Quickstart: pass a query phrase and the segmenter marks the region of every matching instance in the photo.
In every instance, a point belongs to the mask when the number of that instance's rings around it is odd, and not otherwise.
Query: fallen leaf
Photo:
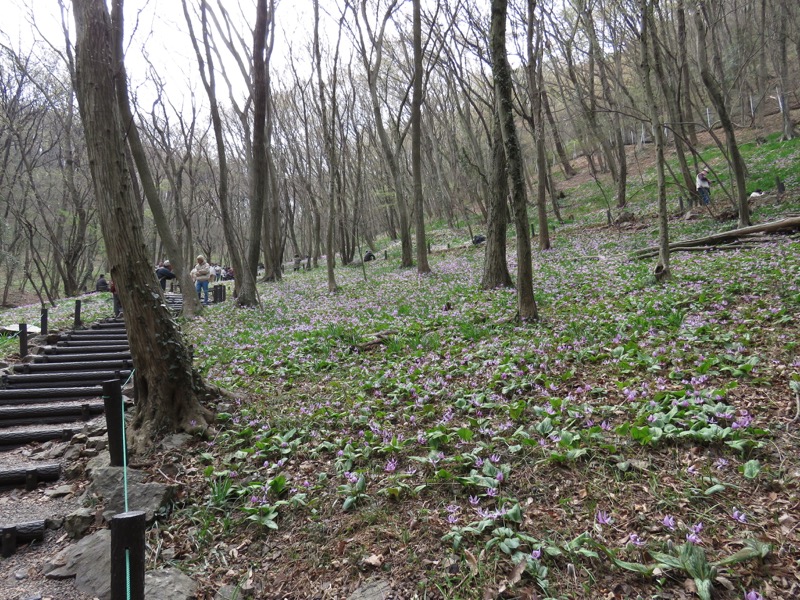
[[[382,555],[374,554],[363,560],[364,564],[375,567],[380,567],[383,563],[384,560]]]
[[[716,582],[720,584],[728,590],[732,592],[735,588],[734,584],[728,579],[722,576],[717,576],[716,578]]]
[[[510,586],[512,586],[519,582],[527,566],[527,561],[522,559],[515,567],[510,577],[508,582]]]
[[[476,558],[469,550],[465,550],[465,557],[468,564],[470,568],[470,570],[473,575],[477,575],[478,571],[478,562]]]

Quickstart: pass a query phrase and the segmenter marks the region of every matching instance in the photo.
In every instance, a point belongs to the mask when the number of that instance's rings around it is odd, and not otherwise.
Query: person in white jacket
[[[700,198],[702,206],[710,204],[710,182],[707,177],[708,173],[707,169],[703,169],[698,174],[696,178],[696,189]]]
[[[208,305],[208,295],[209,281],[213,278],[212,274],[211,267],[202,255],[198,255],[196,259],[196,264],[190,273],[195,284],[196,292],[199,298],[202,290],[204,296],[203,299],[204,304]]]

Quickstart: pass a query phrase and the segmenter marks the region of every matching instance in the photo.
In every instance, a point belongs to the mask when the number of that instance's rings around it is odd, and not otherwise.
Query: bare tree
[[[708,56],[708,34],[710,21],[709,6],[705,4],[699,4],[694,18],[698,36],[698,59],[702,81],[718,114],[723,129],[725,133],[728,153],[726,157],[733,171],[737,192],[737,204],[739,216],[738,225],[740,229],[751,224],[745,177],[746,168],[736,140],[734,126],[728,108],[723,90],[712,71]],[[712,43],[714,62],[721,63],[717,44]],[[718,2],[710,2],[711,8],[718,8]],[[717,73],[722,73],[722,69],[716,68]]]
[[[133,424],[132,446],[139,449],[150,448],[158,432],[180,430],[193,431],[204,428],[211,415],[198,401],[208,390],[192,364],[192,357],[170,312],[161,301],[160,288],[150,266],[141,231],[141,223],[131,189],[131,175],[128,170],[115,85],[118,81],[110,16],[103,0],[73,0],[77,36],[76,89],[87,145],[99,215],[112,275],[122,302],[127,330],[136,371],[137,406]]]
[[[525,183],[521,151],[514,121],[511,69],[507,58],[505,41],[506,37],[507,0],[491,0],[491,25],[490,44],[496,97],[495,101],[505,150],[511,184],[516,233],[517,259],[517,279],[518,317],[522,322],[538,320],[538,313],[533,291],[532,274],[532,263]]]

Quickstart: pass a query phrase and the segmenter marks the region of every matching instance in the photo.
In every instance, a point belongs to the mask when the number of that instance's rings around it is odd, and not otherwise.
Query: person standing
[[[162,290],[166,291],[166,284],[167,280],[171,280],[176,278],[176,275],[173,271],[172,265],[169,260],[165,260],[162,265],[158,267],[156,271],[156,275],[159,281]]]
[[[198,255],[196,259],[196,264],[191,273],[192,278],[195,283],[195,288],[199,298],[202,290],[204,296],[203,301],[207,306],[208,302],[208,295],[209,281],[211,278],[211,268],[209,264],[202,255]]]
[[[702,205],[710,205],[710,182],[707,177],[708,173],[707,169],[703,169],[698,174],[696,178],[696,188]]]

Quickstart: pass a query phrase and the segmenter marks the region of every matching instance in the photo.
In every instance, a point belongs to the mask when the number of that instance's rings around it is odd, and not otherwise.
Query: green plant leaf
[[[758,460],[753,459],[744,464],[743,471],[744,477],[750,479],[755,479],[759,474],[761,470],[761,466]]]

